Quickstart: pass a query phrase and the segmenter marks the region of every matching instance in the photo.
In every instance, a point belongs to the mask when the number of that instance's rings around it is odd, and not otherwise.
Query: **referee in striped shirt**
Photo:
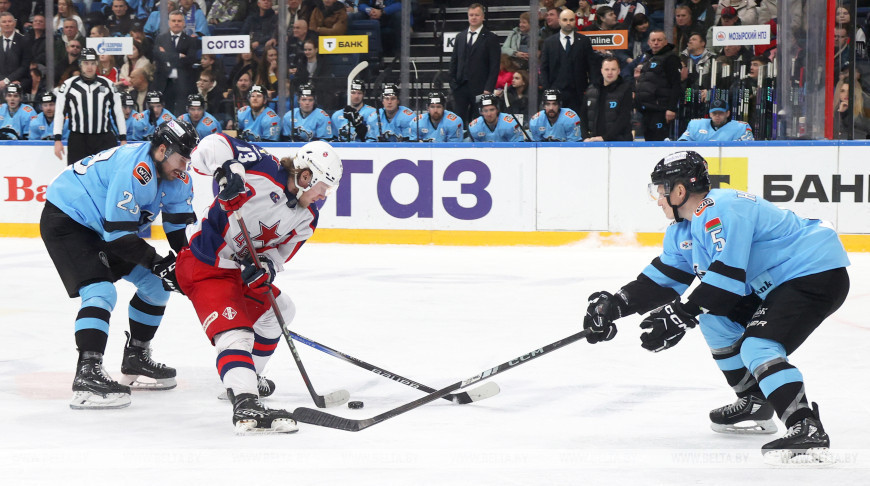
[[[88,156],[116,146],[117,142],[110,128],[110,117],[114,116],[121,144],[126,144],[126,122],[120,96],[109,79],[96,75],[98,59],[95,49],[85,48],[79,60],[81,74],[70,78],[58,88],[57,103],[57,114],[53,128],[55,144],[54,151],[56,156],[62,160],[64,153],[62,134],[65,116],[69,116],[68,166]]]

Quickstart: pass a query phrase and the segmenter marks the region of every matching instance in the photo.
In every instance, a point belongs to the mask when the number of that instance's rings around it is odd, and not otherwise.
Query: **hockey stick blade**
[[[367,68],[369,64],[368,61],[362,61],[353,68],[348,75],[347,80],[347,105],[351,105],[350,94],[352,82],[363,70]]]
[[[552,343],[516,358],[484,371],[466,380],[460,381],[415,400],[370,418],[357,420],[340,417],[319,410],[301,407],[294,410],[293,417],[299,422],[330,428],[354,432],[359,431],[421,406],[467,386],[523,364],[586,337],[592,330],[585,329],[577,333]]]
[[[359,359],[291,331],[287,329],[287,333],[294,340],[325,353],[378,375],[413,388],[419,389],[427,393],[433,393],[435,389],[419,383],[415,381],[379,367],[377,367]],[[459,404],[466,404],[485,399],[495,395],[501,391],[496,383],[488,383],[471,391],[447,395],[440,398]]]

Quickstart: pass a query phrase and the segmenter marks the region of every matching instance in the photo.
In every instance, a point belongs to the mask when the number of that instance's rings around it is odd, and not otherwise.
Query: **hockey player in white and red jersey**
[[[217,369],[234,409],[233,422],[237,434],[260,433],[285,433],[297,431],[296,423],[288,411],[262,407],[258,395],[271,394],[275,385],[270,381],[258,388],[263,370],[283,333],[266,294],[271,290],[286,324],[290,325],[296,312],[292,299],[272,284],[275,276],[314,232],[319,217],[314,203],[325,198],[338,186],[342,173],[342,163],[330,145],[322,140],[303,145],[294,156],[279,160],[255,145],[219,134],[204,137],[191,156],[192,167],[197,173],[214,177],[222,189],[214,202],[191,231],[190,245],[179,254],[176,271],[180,289],[191,299],[205,332],[217,351]],[[239,211],[249,229],[261,266],[255,265],[245,245],[245,238],[236,219],[228,216],[234,211]]]

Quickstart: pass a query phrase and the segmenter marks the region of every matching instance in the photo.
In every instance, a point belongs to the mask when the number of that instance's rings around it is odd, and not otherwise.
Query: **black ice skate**
[[[260,398],[270,397],[274,392],[276,387],[274,381],[270,380],[263,376],[257,374],[258,386],[258,393]],[[226,389],[225,391],[218,396],[218,399],[223,400],[228,400]]]
[[[767,463],[776,465],[781,464],[831,464],[833,460],[829,452],[830,440],[823,427],[819,418],[818,405],[813,403],[813,417],[805,418],[791,426],[783,437],[765,444],[761,449]]]
[[[280,409],[268,409],[263,406],[256,395],[245,393],[234,396],[231,390],[228,390],[228,395],[233,402],[233,422],[236,435],[243,435],[285,433],[292,433],[298,431],[297,424],[290,412]]]
[[[78,362],[76,375],[72,387],[74,394],[69,408],[76,409],[114,409],[128,407],[131,402],[130,396],[131,392],[130,388],[115,381],[106,373],[102,365],[102,356],[98,353],[85,352]]]
[[[152,361],[150,347],[147,342],[142,346],[137,344],[142,342],[133,343],[129,333],[125,333],[127,337],[127,344],[125,348],[121,368],[123,376],[120,382],[127,385],[136,390],[168,390],[176,387],[176,370],[163,364]]]
[[[750,394],[749,396],[740,398],[732,404],[712,410],[709,415],[712,430],[722,433],[751,434],[771,434],[777,432],[777,426],[772,419],[775,413],[774,409],[761,394]]]

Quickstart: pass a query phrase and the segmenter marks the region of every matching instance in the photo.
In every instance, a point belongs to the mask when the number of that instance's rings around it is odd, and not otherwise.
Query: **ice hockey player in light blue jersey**
[[[316,107],[316,100],[313,86],[308,83],[299,87],[297,94],[299,106],[292,111],[286,113],[283,120],[282,140],[305,142],[316,140],[332,140],[335,134],[330,116],[323,110]]]
[[[412,123],[411,140],[418,140],[424,142],[463,142],[464,126],[462,119],[452,112],[444,109],[445,99],[442,93],[432,92],[427,95],[428,112],[418,115]]]
[[[399,105],[398,97],[399,91],[398,86],[389,83],[384,85],[381,96],[382,102],[382,107],[369,115],[366,120],[367,130],[366,141],[397,142],[408,140],[411,136],[413,122],[415,115],[413,111],[406,107]]]
[[[587,338],[592,343],[611,339],[616,333],[614,320],[635,313],[644,313],[660,305],[641,322],[643,348],[659,352],[677,344],[688,329],[698,323],[716,362],[739,399],[735,403],[710,411],[711,426],[716,432],[773,433],[777,430],[771,419],[775,412],[789,430],[784,437],[765,444],[762,449],[768,463],[789,462],[794,452],[805,456],[797,461],[827,462],[830,441],[822,425],[817,404],[808,402],[801,372],[787,359],[811,333],[842,305],[849,291],[848,258],[836,232],[818,220],[804,219],[757,196],[735,190],[711,188],[706,161],[699,154],[691,151],[674,153],[659,161],[651,175],[650,190],[667,217],[676,221],[666,229],[663,252],[634,280],[614,294],[599,292],[590,296],[584,327],[593,331]],[[696,275],[701,282],[682,303],[679,296],[687,292]]]
[[[145,98],[146,110],[141,113],[141,117],[133,117],[137,126],[134,131],[139,132],[145,129],[145,134],[138,140],[150,140],[154,135],[157,127],[164,123],[175,119],[175,115],[164,107],[162,99],[163,94],[159,91],[148,91]]]
[[[573,142],[582,141],[582,128],[581,119],[576,112],[570,109],[561,107],[561,93],[557,90],[544,90],[544,110],[535,114],[531,119],[529,129],[533,141]]]
[[[238,110],[237,114],[239,138],[246,141],[279,141],[281,133],[280,119],[276,112],[267,106],[268,101],[265,87],[258,85],[253,85],[248,93],[248,100],[249,106],[245,106]]]
[[[508,114],[500,114],[497,105],[497,98],[492,95],[481,95],[479,103],[481,116],[469,122],[468,129],[470,141],[475,142],[520,142],[525,140],[521,129],[513,117]]]
[[[691,120],[685,132],[680,136],[679,141],[752,141],[754,138],[750,124],[741,121],[731,120],[727,102],[723,100],[714,100],[711,104],[709,119],[697,119]]]
[[[0,129],[14,130],[15,134],[8,134],[7,137],[22,140],[28,140],[31,122],[37,118],[37,112],[29,105],[21,103],[21,86],[17,83],[12,83],[7,86],[5,97],[6,103],[0,106]]]
[[[56,112],[56,96],[52,91],[41,95],[39,100],[41,105],[42,112],[34,119],[30,122],[29,140],[54,140],[53,129],[53,123]],[[62,140],[68,140],[69,134],[69,120],[65,119],[63,128],[62,135]]]
[[[350,98],[350,105],[333,113],[331,120],[333,130],[336,135],[336,140],[343,142],[357,141],[364,142],[367,130],[366,120],[368,116],[376,111],[375,108],[364,103],[364,85],[362,80],[358,79],[354,79],[351,83]]]
[[[192,94],[188,96],[187,107],[187,113],[181,116],[181,119],[190,123],[196,128],[198,134],[201,139],[211,134],[222,132],[219,121],[216,118],[206,111],[206,100],[199,94]]]
[[[75,341],[79,356],[70,407],[74,409],[121,408],[130,405],[131,386],[139,389],[166,390],[176,387],[175,370],[151,359],[149,344],[161,322],[170,290],[177,290],[174,254],[163,257],[137,233],[148,228],[159,214],[170,246],[176,252],[187,246],[186,225],[196,221],[192,208],[192,183],[186,169],[198,138],[192,126],[184,121],[171,120],[159,126],[151,143],[128,143],[82,159],[61,172],[47,188],[45,205],[40,222],[40,234],[69,296],[81,298],[81,306],[75,320]],[[113,283],[122,278],[138,287],[128,307],[130,331],[121,362],[121,379],[117,382],[107,375],[103,367],[110,317],[119,297]]]

